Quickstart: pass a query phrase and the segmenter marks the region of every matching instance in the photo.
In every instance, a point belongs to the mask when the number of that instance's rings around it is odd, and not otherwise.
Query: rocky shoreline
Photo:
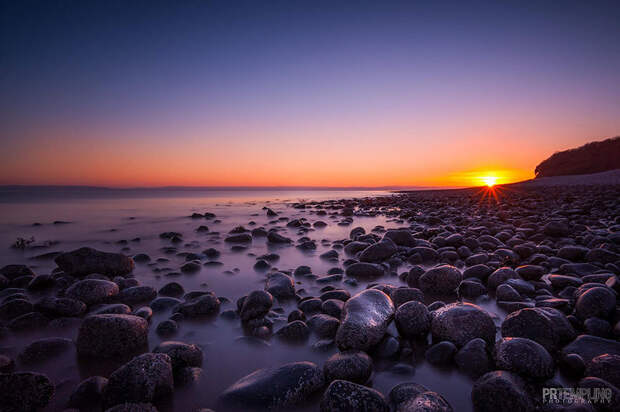
[[[45,410],[60,384],[30,367],[74,350],[79,360],[122,359],[124,364],[107,376],[91,375],[74,387],[62,407],[71,410],[144,411],[166,410],[165,399],[184,386],[199,385],[204,365],[203,352],[197,342],[179,340],[178,329],[183,323],[225,318],[242,328],[246,341],[260,345],[276,339],[288,345],[310,345],[308,337],[313,336],[312,350],[326,353],[323,365],[302,360],[262,369],[240,379],[220,394],[214,410],[290,410],[302,406],[321,411],[459,411],[462,405],[451,405],[436,386],[432,390],[405,372],[402,381],[385,394],[371,387],[375,364],[382,359],[394,359],[399,370],[410,371],[421,362],[467,375],[472,380],[471,401],[475,411],[609,411],[620,410],[620,185],[602,186],[505,187],[404,193],[390,196],[288,204],[284,210],[257,209],[269,222],[256,228],[251,221],[221,234],[209,228],[218,217],[209,212],[189,215],[197,233],[211,234],[222,242],[199,252],[188,251],[181,232],[162,232],[163,253],[184,258],[184,263],[165,275],[171,279],[159,289],[140,283],[133,275],[136,265],[155,265],[160,259],[135,246],[130,255],[85,247],[54,255],[56,267],[50,274],[37,273],[25,264],[8,264],[0,269],[0,342],[23,331],[42,330],[46,336],[16,349],[17,357],[0,353],[0,411]],[[251,245],[260,242],[273,246],[275,252],[254,256],[264,286],[238,299],[218,295],[218,290],[185,290],[183,278],[216,265],[223,248],[251,253]],[[319,256],[333,268],[317,275],[305,264],[287,270],[277,251],[295,247],[301,253],[314,253],[318,245],[330,248]],[[600,389],[610,399],[592,403],[573,397],[560,404],[543,399],[544,388],[563,388],[568,380],[574,387]],[[355,220],[383,215],[391,224],[365,230]],[[351,228],[348,238],[328,239],[320,232],[331,226]],[[78,332],[74,339],[53,335],[59,325],[73,324]],[[157,345],[149,344],[152,329],[162,339]],[[167,318],[155,323],[153,313],[168,313]]]

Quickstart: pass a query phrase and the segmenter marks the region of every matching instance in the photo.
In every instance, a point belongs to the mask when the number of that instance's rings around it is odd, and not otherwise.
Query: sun
[[[488,175],[487,176],[483,176],[479,179],[485,184],[489,187],[493,187],[497,182],[498,178],[496,176]]]

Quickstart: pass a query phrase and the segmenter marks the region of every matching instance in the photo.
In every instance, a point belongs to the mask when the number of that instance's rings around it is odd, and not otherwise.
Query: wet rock
[[[20,361],[25,364],[32,364],[47,361],[73,349],[74,345],[73,341],[69,339],[57,337],[51,337],[47,338],[44,338],[37,340],[26,346],[19,356]]]
[[[86,310],[86,304],[79,300],[68,298],[55,298],[51,296],[44,298],[35,304],[35,309],[44,314],[51,317],[80,317]]]
[[[24,276],[35,276],[35,274],[28,266],[19,264],[12,264],[4,266],[0,270],[0,274],[9,280],[12,280]]]
[[[620,388],[620,355],[614,354],[602,354],[592,359],[588,364],[585,373],[585,375],[599,378],[609,382],[615,386]]]
[[[375,390],[355,383],[342,380],[334,380],[328,387],[323,395],[320,405],[320,412],[350,412],[354,411],[383,412],[389,412],[389,406],[381,393]]]
[[[240,310],[240,316],[243,321],[263,317],[269,312],[273,304],[273,297],[268,291],[253,291],[246,297]]]
[[[320,299],[316,298],[309,298],[302,300],[298,305],[299,309],[305,313],[306,314],[310,314],[315,313],[320,311],[322,306],[322,302]]]
[[[580,295],[575,304],[575,312],[580,319],[586,319],[592,317],[608,318],[615,311],[616,305],[616,297],[612,290],[604,286],[593,287],[580,294]]]
[[[18,372],[14,373],[0,373],[0,404],[3,412],[12,412],[33,411],[43,408],[48,405],[55,392],[55,386],[46,375],[32,372]]]
[[[527,391],[526,382],[516,374],[506,371],[492,371],[479,378],[475,383],[472,390],[471,396],[475,411],[480,412],[515,411],[528,412],[534,410],[534,404]]]
[[[289,238],[285,237],[276,232],[272,231],[270,231],[267,236],[267,239],[268,243],[277,244],[288,244],[292,242],[293,241]]]
[[[332,316],[337,319],[341,318],[343,307],[344,309],[344,302],[340,300],[336,299],[329,299],[325,300],[321,306],[321,311],[326,314]]]
[[[108,302],[114,297],[119,294],[119,288],[117,284],[111,281],[95,279],[86,279],[77,282],[70,286],[66,291],[65,295],[70,298],[76,299],[81,301],[88,305]]]
[[[79,249],[59,255],[55,260],[56,264],[68,275],[76,277],[81,277],[95,273],[103,274],[107,276],[123,276],[131,273],[134,268],[134,262],[131,258],[119,253],[112,253],[102,252],[88,247],[84,247]]]
[[[349,255],[354,255],[370,246],[370,244],[366,242],[354,241],[349,243],[344,247],[344,249],[345,253]]]
[[[39,275],[34,277],[27,286],[27,290],[37,291],[44,290],[52,287],[55,283],[55,279],[50,275]]]
[[[312,331],[320,338],[334,338],[337,332],[340,322],[339,320],[331,316],[324,314],[318,314],[313,316],[309,319],[307,323]]]
[[[620,389],[605,380],[595,377],[586,377],[577,382],[577,387],[589,391],[594,394],[597,391],[606,397],[598,400],[600,401],[595,403],[597,410],[603,412],[615,412],[620,410]]]
[[[157,293],[162,296],[173,297],[177,298],[181,296],[185,293],[183,286],[177,282],[169,282],[161,288]]]
[[[488,353],[486,341],[480,338],[475,338],[466,343],[455,355],[454,359],[460,371],[472,377],[476,378],[492,370],[493,363]]]
[[[0,355],[0,373],[9,373],[13,371],[15,367],[15,363],[12,359],[7,356],[3,355]]]
[[[493,269],[486,265],[482,263],[478,264],[471,266],[464,270],[463,275],[464,279],[472,278],[476,278],[482,280],[486,280],[491,273],[493,273]],[[485,263],[488,260],[484,260]]]
[[[518,302],[522,300],[521,296],[514,288],[507,284],[500,284],[496,290],[496,297],[497,301],[512,302]]]
[[[495,348],[495,354],[496,364],[499,369],[507,370],[518,374],[524,376],[536,379],[545,379],[553,377],[555,370],[554,360],[549,353],[543,346],[532,340],[525,338],[504,338],[497,342]]]
[[[6,320],[10,320],[31,312],[32,312],[34,307],[28,300],[22,299],[15,299],[13,300],[5,301],[0,307],[0,319]]]
[[[487,288],[480,281],[476,280],[464,279],[459,285],[457,292],[458,296],[470,299],[474,299],[487,293]]]
[[[564,358],[570,354],[577,354],[582,358],[587,368],[592,360],[597,357],[604,354],[620,356],[620,342],[609,339],[588,335],[581,335],[561,349],[561,357]]]
[[[72,408],[88,410],[91,408],[101,408],[103,400],[102,395],[103,395],[103,391],[108,382],[107,378],[100,376],[92,376],[81,382],[74,390],[69,399],[68,406]]]
[[[389,239],[393,241],[396,245],[400,246],[411,247],[415,247],[417,243],[415,239],[411,233],[408,229],[389,229],[384,235],[384,239]]]
[[[295,296],[295,288],[294,283],[292,278],[287,275],[279,272],[275,272],[268,275],[266,283],[265,290],[275,297],[280,299],[284,299],[291,298]]]
[[[435,392],[427,391],[419,394],[415,397],[407,400],[402,403],[397,410],[397,412],[452,412],[453,410],[450,404],[442,396]]]
[[[450,295],[455,294],[458,287],[462,279],[462,275],[460,271],[453,266],[447,265],[442,265],[431,269],[426,272],[419,278],[418,282],[421,290],[425,293],[437,295]]]
[[[352,350],[354,351],[348,351],[340,352],[333,355],[325,362],[324,367],[325,378],[327,382],[338,380],[344,380],[356,383],[363,384],[369,379],[372,372],[373,364],[372,360],[365,352]]]
[[[495,291],[499,285],[505,282],[510,279],[519,279],[519,275],[512,269],[507,267],[501,267],[493,272],[487,279],[487,286],[489,290]]]
[[[572,326],[564,314],[557,309],[549,308],[525,308],[509,314],[502,323],[501,328],[502,337],[522,337],[534,340],[551,352],[564,345],[575,337],[575,332]]]
[[[439,341],[447,340],[453,343],[459,348],[474,338],[481,338],[490,343],[495,342],[495,325],[491,317],[486,311],[475,305],[467,303],[454,303],[438,309],[432,313],[431,330],[434,340]]]
[[[206,316],[215,314],[219,311],[220,305],[220,300],[211,292],[207,292],[192,299],[187,300],[176,308],[175,311],[184,315],[184,316],[191,317]]]
[[[372,346],[379,343],[386,331],[388,325],[394,315],[394,306],[390,298],[384,293],[375,289],[367,289],[350,298],[346,303],[343,310],[343,317],[336,336],[336,343],[341,350],[354,349],[367,351]]]
[[[310,362],[295,362],[272,368],[260,369],[242,378],[223,392],[220,398],[225,404],[238,406],[247,409],[280,409],[291,408],[307,399],[313,394],[322,388],[324,384],[324,377],[322,369]]]
[[[402,408],[401,407],[405,402],[415,398],[420,394],[428,391],[428,389],[423,385],[412,382],[405,382],[397,385],[393,387],[390,391],[388,396],[390,405],[394,411],[400,411],[404,412],[408,409]]]
[[[112,373],[108,379],[108,383],[103,390],[103,397],[105,405],[112,406],[127,402],[151,402],[169,396],[173,391],[173,377],[170,356],[160,353],[147,353],[136,357]]]
[[[457,351],[456,346],[451,342],[447,341],[443,341],[433,345],[425,351],[425,356],[426,360],[430,363],[434,365],[449,365],[452,361]]]
[[[105,358],[129,355],[146,347],[148,343],[148,322],[142,318],[131,315],[107,314],[89,316],[84,319],[79,329],[77,341],[77,350],[80,355]]]
[[[134,286],[122,290],[119,294],[118,298],[121,302],[132,305],[133,304],[145,302],[149,302],[156,298],[158,292],[153,288],[149,286]]]
[[[351,296],[349,292],[347,290],[339,289],[334,289],[325,292],[321,294],[320,299],[324,301],[326,301],[332,299],[336,299],[344,302],[348,300]]]
[[[202,366],[203,358],[203,352],[197,345],[174,341],[164,341],[157,346],[153,351],[153,353],[163,353],[169,356],[170,358],[173,371],[177,371],[179,369],[187,367],[198,367]]]
[[[134,315],[141,317],[146,320],[148,321],[152,318],[153,312],[151,308],[147,306],[143,306],[138,309],[134,312]]]
[[[176,306],[182,304],[182,301],[179,299],[171,297],[159,297],[150,302],[151,309],[155,312],[160,312],[165,310]]]
[[[524,265],[516,268],[515,271],[519,276],[525,280],[531,281],[534,280],[539,280],[543,275],[547,273],[544,267],[536,265]]]
[[[190,274],[198,272],[201,268],[201,264],[198,262],[191,261],[182,265],[180,269],[182,273]]]
[[[410,301],[403,304],[396,310],[395,317],[395,323],[400,335],[409,338],[421,337],[426,335],[430,329],[431,323],[431,316],[427,308],[423,303],[416,301]]]
[[[403,304],[410,301],[415,301],[424,302],[424,296],[423,292],[419,289],[415,288],[410,288],[402,287],[394,290],[391,294],[391,298],[396,308],[400,307]]]
[[[252,242],[252,235],[248,233],[240,233],[238,234],[234,234],[225,238],[225,242],[232,243],[248,243]]]
[[[97,305],[91,308],[91,311],[87,314],[91,315],[106,314],[131,314],[131,308],[124,304],[104,304],[100,305]]]
[[[169,319],[159,323],[156,328],[156,333],[160,336],[165,338],[175,335],[178,329],[178,325],[177,322],[171,319]]]
[[[555,237],[565,237],[570,235],[570,229],[568,225],[562,222],[558,221],[551,221],[543,227],[543,233],[548,236]]]
[[[371,245],[364,249],[359,256],[359,260],[362,262],[377,263],[381,262],[387,259],[393,255],[397,250],[396,244],[388,238]]]
[[[203,369],[198,367],[184,367],[179,369],[174,372],[174,382],[176,386],[184,386],[193,385],[198,383],[202,375]]]
[[[8,324],[8,328],[14,331],[36,330],[37,329],[43,328],[49,324],[50,322],[49,318],[39,312],[30,312],[23,315],[17,317],[11,320]]]
[[[345,271],[346,275],[353,278],[368,279],[375,279],[384,275],[385,270],[383,266],[376,264],[371,263],[359,262],[348,266]]]
[[[276,333],[277,336],[287,341],[294,342],[302,342],[308,339],[310,334],[310,330],[306,324],[306,323],[300,320],[295,321],[291,322],[279,329]]]

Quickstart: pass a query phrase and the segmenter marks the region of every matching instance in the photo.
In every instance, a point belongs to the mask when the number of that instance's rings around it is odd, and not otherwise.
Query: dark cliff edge
[[[559,176],[589,174],[598,173],[616,169],[620,169],[620,135],[606,140],[588,143],[580,147],[555,153],[537,166],[535,170],[536,178]]]

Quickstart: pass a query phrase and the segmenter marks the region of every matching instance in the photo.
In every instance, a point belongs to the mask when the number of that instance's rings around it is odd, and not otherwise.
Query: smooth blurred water
[[[67,251],[84,246],[131,255],[144,252],[150,255],[153,263],[159,257],[169,258],[169,263],[137,264],[134,275],[141,283],[158,289],[170,281],[180,282],[186,290],[209,290],[230,300],[221,310],[236,309],[235,300],[251,291],[264,288],[265,274],[253,269],[257,256],[269,252],[279,253],[280,259],[273,265],[280,269],[293,269],[300,265],[310,266],[315,274],[324,276],[331,267],[341,266],[345,256],[341,253],[337,264],[320,259],[319,255],[332,247],[320,243],[324,239],[331,241],[348,238],[351,229],[358,225],[369,231],[377,225],[396,227],[400,225],[383,217],[355,217],[352,226],[338,226],[336,216],[317,216],[314,210],[291,208],[289,202],[385,195],[390,193],[359,191],[145,191],[126,191],[103,193],[65,193],[61,191],[41,195],[7,195],[0,200],[0,266],[11,263],[27,263],[38,274],[50,273],[55,266],[52,260],[32,260],[34,256],[53,251]],[[289,345],[272,338],[267,349],[235,341],[243,334],[239,320],[232,321],[217,317],[208,321],[182,321],[178,335],[171,339],[201,345],[205,354],[203,377],[197,386],[177,389],[169,400],[157,405],[162,410],[188,411],[198,407],[217,407],[217,396],[232,383],[259,368],[295,361],[313,361],[320,365],[338,349],[333,348],[325,352],[315,352],[310,347],[317,337],[302,345]],[[386,395],[399,382],[416,381],[442,394],[456,410],[470,410],[471,379],[453,369],[445,370],[433,367],[424,361],[422,350],[411,363],[415,368],[414,374],[398,375],[389,370],[397,361],[377,361],[371,385]],[[236,252],[222,240],[233,227],[243,225],[247,228],[275,226],[272,218],[267,218],[262,206],[269,206],[281,216],[296,218],[305,217],[309,222],[324,221],[329,225],[304,235],[317,240],[317,250],[302,251],[294,247],[269,246],[264,239],[255,239],[245,251]],[[73,352],[47,364],[18,368],[39,370],[48,374],[59,387],[49,410],[61,410],[73,389],[82,380],[94,374],[108,375],[121,364],[114,361],[79,361]],[[221,252],[221,266],[203,267],[199,273],[170,278],[164,274],[177,270],[185,261],[182,256],[162,253],[162,247],[171,245],[169,241],[159,238],[159,233],[173,231],[183,233],[183,242],[177,246],[179,252],[199,252],[212,246]],[[24,346],[36,338],[46,336],[76,337],[77,326],[55,331],[36,331],[12,335],[0,342],[3,351],[15,357]],[[55,241],[54,246],[22,250],[8,248],[17,237],[35,238],[35,245]],[[155,326],[170,315],[170,311],[154,314],[151,324],[149,344],[151,350],[163,340],[155,333]],[[296,289],[305,289],[307,295],[319,296],[322,285],[303,279],[296,279]],[[188,218],[194,212],[213,212],[219,221]],[[273,305],[284,308],[285,316],[295,307],[294,301]],[[296,240],[300,237],[296,229],[287,228],[283,234]],[[356,287],[345,286],[352,294],[367,287],[363,281]],[[387,276],[381,282],[401,285],[399,278]],[[194,231],[200,225],[207,225],[211,231],[205,234]],[[318,399],[314,400],[303,410],[318,410]],[[283,322],[274,325],[274,331],[283,326]],[[70,223],[53,224],[54,220]],[[33,301],[40,297],[32,294]]]

